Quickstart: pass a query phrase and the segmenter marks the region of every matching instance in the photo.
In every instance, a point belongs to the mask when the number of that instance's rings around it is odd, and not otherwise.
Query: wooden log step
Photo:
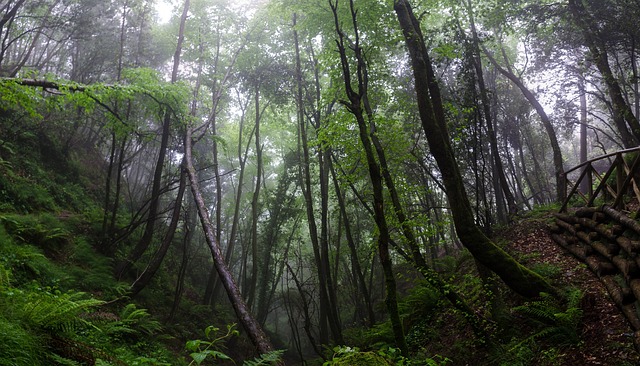
[[[575,234],[576,237],[584,243],[588,245],[593,245],[592,240],[589,234],[590,233],[588,233],[581,231],[577,231]]]
[[[583,244],[576,244],[570,243],[567,239],[576,239],[572,237],[567,238],[561,235],[556,234],[552,234],[552,239],[571,254],[583,261],[593,252],[592,248]]]
[[[634,257],[639,253],[640,253],[640,241],[635,240],[631,240],[631,239],[623,236],[619,236],[616,238],[616,242],[629,256]]]
[[[634,333],[633,338],[634,336],[633,342],[634,340],[634,346],[637,352],[640,352],[640,330],[636,330]]]
[[[548,224],[548,226],[549,230],[553,233],[558,234],[562,233],[563,230],[556,224],[555,223],[552,223]]]
[[[592,242],[591,245],[594,249],[595,251],[599,253],[604,257],[610,260],[616,255],[620,252],[620,248],[618,245],[607,243],[599,242],[595,241],[597,242]]]
[[[602,210],[610,217],[626,227],[632,230],[637,234],[640,235],[640,223],[632,219],[625,214],[610,207],[605,205]]]
[[[613,236],[617,236],[616,237],[623,234],[625,230],[625,227],[621,225],[612,225],[609,229]]]
[[[604,284],[612,299],[618,306],[622,307],[629,304],[633,304],[636,300],[635,296],[631,289],[622,287],[616,282],[615,276],[609,275],[601,277],[602,284]]]
[[[597,212],[597,208],[593,207],[580,207],[575,211],[575,215],[579,217],[591,217]]]
[[[605,222],[607,218],[606,215],[602,212],[597,211],[592,215],[591,219],[599,223],[604,222]]]
[[[630,288],[636,299],[640,299],[640,279],[632,279],[629,283]]]
[[[575,235],[576,231],[574,225],[568,222],[558,219],[556,219],[556,225],[558,225],[558,226],[566,231],[567,231],[573,235]]]
[[[596,255],[589,255],[584,261],[590,269],[600,277],[608,275],[612,275],[616,273],[616,268],[612,263],[600,258]]]
[[[635,260],[627,258],[617,255],[612,258],[612,262],[619,270],[622,274],[625,280],[629,281],[629,279],[638,275],[638,266]],[[636,297],[640,299],[637,295]]]
[[[629,304],[621,306],[621,309],[626,318],[628,319],[630,323],[632,328],[635,330],[640,330],[640,320],[637,313],[635,303],[631,303],[633,304]]]

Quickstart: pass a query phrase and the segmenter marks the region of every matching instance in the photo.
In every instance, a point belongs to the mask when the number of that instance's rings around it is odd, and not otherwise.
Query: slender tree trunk
[[[625,148],[636,147],[640,138],[640,123],[622,94],[622,89],[611,69],[605,44],[595,19],[591,16],[585,8],[581,0],[569,0],[568,5],[574,20],[583,33],[585,44],[589,49],[595,63],[603,78],[604,83],[607,86],[612,105],[614,122],[622,138],[622,142]]]
[[[494,127],[490,104],[490,101],[484,78],[483,71],[482,61],[480,57],[481,52],[479,45],[479,41],[476,29],[474,16],[470,0],[464,0],[464,5],[467,10],[471,28],[472,38],[471,42],[472,50],[472,58],[476,73],[477,80],[480,93],[485,120],[487,124],[487,131],[491,152],[493,158],[494,172],[498,179],[499,185],[505,198],[509,212],[509,216],[513,216],[517,213],[518,209],[517,205],[508,183],[498,148],[497,136]],[[496,198],[499,199],[500,195],[496,191]]]
[[[239,124],[237,153],[239,168],[239,173],[234,206],[234,212],[232,220],[232,225],[228,239],[225,255],[226,264],[231,262],[237,239],[240,222],[240,216],[241,212],[240,208],[243,195],[245,169],[251,142],[254,134],[253,129],[251,132],[244,148],[244,153],[242,147],[242,141],[243,129],[248,101],[241,109],[240,126]],[[215,272],[214,267],[210,276],[211,290],[211,296],[215,298],[218,294],[221,283]],[[205,296],[205,303],[210,303],[210,298]]]
[[[349,249],[352,268],[355,273],[354,279],[356,281],[364,299],[365,304],[368,316],[369,325],[375,324],[375,312],[374,312],[371,298],[358,257],[355,241],[352,234],[350,221],[346,210],[346,206],[343,193],[341,192],[339,183],[333,165],[329,163],[334,183],[334,187],[336,194],[342,218],[342,224],[344,225],[347,242]]]
[[[525,97],[535,109],[543,125],[548,136],[553,153],[553,159],[555,171],[556,187],[556,201],[560,202],[565,199],[566,183],[564,177],[563,159],[560,146],[553,126],[550,119],[546,113],[543,107],[533,93],[527,88],[519,77],[512,72],[509,68],[505,69],[499,64],[488,50],[484,49],[485,53],[492,64],[498,71],[514,83],[521,91]]]
[[[255,130],[256,168],[255,185],[251,203],[251,211],[252,215],[251,228],[251,253],[252,259],[251,276],[246,294],[247,303],[250,308],[255,300],[256,289],[258,278],[259,261],[258,244],[258,220],[260,213],[259,198],[262,182],[263,159],[262,158],[262,148],[260,136],[260,121],[261,117],[260,108],[260,95],[259,90],[260,86],[256,84],[254,93],[255,121]]]
[[[580,102],[580,163],[586,162],[588,157],[587,122],[587,107],[586,92],[583,78],[579,77],[578,83],[578,87]],[[589,190],[588,184],[588,180],[584,179],[581,183],[580,191],[586,194]],[[588,167],[584,167],[583,169],[588,169]]]
[[[328,326],[333,322],[329,319],[330,305],[327,289],[325,268],[322,264],[319,235],[315,217],[311,185],[310,160],[307,132],[307,122],[305,118],[303,99],[303,86],[299,44],[296,26],[296,15],[294,12],[293,19],[293,31],[296,56],[296,93],[297,113],[299,137],[299,147],[302,151],[301,157],[302,159],[300,179],[301,179],[301,188],[304,198],[308,225],[314,257],[318,271],[319,285],[319,300],[320,304],[319,315],[319,341],[323,344],[329,343]]]
[[[383,178],[381,170],[376,159],[363,109],[363,101],[362,96],[367,93],[366,77],[363,71],[361,62],[363,59],[360,48],[356,12],[354,7],[353,0],[349,1],[353,28],[355,33],[355,39],[350,47],[354,52],[358,62],[356,76],[358,84],[353,90],[350,64],[344,43],[344,36],[338,18],[338,0],[330,1],[334,17],[335,28],[338,38],[336,42],[339,51],[346,94],[349,100],[341,102],[355,118],[358,126],[360,141],[364,149],[370,178],[373,190],[373,202],[374,216],[378,232],[377,244],[378,248],[378,253],[383,270],[386,292],[385,303],[389,314],[396,345],[404,355],[408,355],[408,349],[401,320],[400,320],[397,301],[396,285],[392,262],[390,255],[389,246],[391,240],[387,221],[385,216]]]
[[[176,282],[176,287],[174,293],[174,299],[170,313],[168,318],[170,321],[174,319],[178,311],[184,290],[184,283],[189,261],[189,248],[195,227],[195,222],[193,222],[192,217],[193,206],[190,204],[184,214],[184,233],[182,247],[183,247],[181,264],[180,265]]]
[[[161,143],[153,177],[151,196],[151,200],[145,228],[143,235],[127,258],[123,260],[115,267],[116,278],[122,278],[142,256],[152,242],[154,232],[160,204],[161,187],[165,158],[168,147],[171,123],[171,111],[165,111],[162,127]],[[177,81],[183,42],[184,40],[184,31],[190,4],[190,0],[185,0],[182,14],[180,24],[177,45],[173,60],[173,65],[171,77],[171,84]]]
[[[164,238],[160,246],[143,272],[130,287],[131,297],[135,296],[143,289],[147,286],[159,268],[172,242],[179,220],[183,197],[186,185],[186,172],[182,169],[180,176],[179,186],[174,206],[170,223]]]
[[[441,172],[458,236],[464,245],[478,261],[499,275],[504,282],[516,292],[526,297],[536,297],[542,292],[557,294],[557,290],[548,283],[544,278],[520,264],[483,234],[474,221],[471,208],[455,158],[446,126],[445,115],[439,88],[432,67],[418,20],[414,15],[408,0],[395,0],[394,7],[403,32],[413,68],[419,111],[422,124],[431,151]]]
[[[257,321],[253,318],[247,305],[244,301],[236,283],[225,261],[218,242],[216,242],[215,230],[211,222],[208,210],[200,189],[196,171],[193,165],[192,154],[192,131],[190,126],[187,130],[185,146],[185,155],[187,170],[192,192],[196,205],[201,224],[204,231],[206,240],[211,252],[216,269],[225,288],[230,301],[237,316],[243,327],[254,345],[260,353],[268,353],[274,350],[269,340]]]

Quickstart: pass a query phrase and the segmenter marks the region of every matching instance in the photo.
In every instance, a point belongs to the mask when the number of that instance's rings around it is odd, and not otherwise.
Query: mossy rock
[[[385,366],[392,365],[391,363],[381,356],[373,352],[352,352],[338,358],[334,359],[332,365],[337,366]]]

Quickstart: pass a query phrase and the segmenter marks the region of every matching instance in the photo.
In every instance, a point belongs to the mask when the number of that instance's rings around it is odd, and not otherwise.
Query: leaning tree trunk
[[[253,317],[247,305],[243,299],[239,289],[225,261],[218,242],[216,240],[215,230],[210,220],[210,216],[205,202],[200,189],[197,174],[193,164],[192,155],[192,145],[191,141],[192,130],[189,126],[185,142],[185,159],[187,172],[198,213],[204,232],[206,240],[212,254],[214,264],[223,285],[226,291],[237,317],[254,345],[260,353],[268,353],[273,351],[273,347],[260,325]]]
[[[534,108],[538,114],[548,136],[553,153],[553,158],[556,182],[556,201],[560,202],[564,200],[566,186],[564,176],[563,160],[560,146],[554,129],[551,120],[538,100],[531,90],[527,88],[519,77],[509,68],[506,69],[499,64],[488,50],[484,49],[485,53],[492,64],[498,71],[514,83],[520,89],[522,93]]]
[[[410,5],[407,0],[395,0],[394,8],[404,35],[413,68],[420,117],[430,149],[442,174],[442,178],[449,201],[457,234],[463,244],[477,260],[495,272],[514,291],[526,297],[535,297],[544,292],[556,294],[557,290],[539,275],[523,266],[489,239],[476,225],[458,166],[453,154],[453,150],[446,127],[444,110],[438,87],[418,20],[413,13]]]

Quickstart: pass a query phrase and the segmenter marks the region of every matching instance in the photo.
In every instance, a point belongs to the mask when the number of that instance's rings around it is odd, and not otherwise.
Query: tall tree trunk
[[[519,77],[511,70],[509,65],[506,69],[500,65],[489,51],[483,48],[485,53],[492,64],[498,71],[514,83],[521,91],[525,97],[535,109],[546,131],[553,153],[553,159],[555,171],[556,187],[556,201],[561,202],[564,198],[566,194],[566,184],[564,176],[563,160],[560,146],[553,126],[550,119],[546,113],[543,107],[531,90],[527,88]]]
[[[621,136],[624,147],[629,148],[637,146],[640,139],[640,124],[631,107],[625,100],[619,83],[611,69],[605,44],[598,28],[597,20],[592,17],[585,8],[581,0],[569,0],[568,5],[574,20],[583,33],[585,43],[591,52],[591,56],[602,76],[604,82],[608,89],[612,104],[614,122]]]
[[[470,23],[472,36],[471,44],[472,48],[472,53],[471,55],[475,69],[485,119],[487,126],[487,131],[491,152],[493,158],[494,172],[497,177],[509,211],[509,216],[513,216],[517,213],[518,209],[517,205],[508,183],[498,148],[497,136],[494,127],[490,104],[490,101],[484,78],[482,61],[480,57],[481,53],[479,45],[479,40],[476,29],[475,18],[470,0],[464,0],[464,5],[467,11]],[[500,195],[496,191],[496,199],[500,200]]]
[[[219,112],[220,102],[224,91],[240,51],[245,47],[243,43],[234,53],[230,63],[226,70],[222,79],[213,76],[211,89],[212,93],[212,102],[211,111],[207,123],[211,129],[211,133],[213,138],[212,145],[212,154],[216,195],[216,209],[215,216],[217,242],[221,242],[222,224],[222,188],[220,168],[218,157],[218,149],[217,116]],[[211,268],[209,277],[205,291],[204,300],[204,304],[211,304],[213,298],[215,298],[220,286],[220,282],[217,276],[215,268]],[[217,34],[213,69],[218,74],[221,45],[220,26],[216,27]],[[229,263],[234,246],[231,240],[227,244],[227,248],[225,256],[227,263]],[[244,164],[241,169],[241,177],[244,172]],[[240,137],[242,132],[242,128],[240,128]],[[244,119],[244,109],[242,115]],[[238,214],[234,213],[234,217]]]
[[[578,82],[578,87],[580,102],[580,163],[586,162],[588,157],[588,150],[587,127],[588,122],[587,119],[587,102],[585,86],[583,77],[580,74]],[[589,192],[588,181],[586,179],[581,182],[580,191],[585,194]],[[582,169],[589,169],[586,166]]]
[[[373,192],[373,202],[374,216],[378,232],[377,242],[379,259],[383,269],[386,293],[385,300],[391,323],[396,345],[404,355],[408,355],[408,349],[401,320],[399,314],[397,301],[396,284],[389,247],[391,241],[388,224],[385,216],[383,178],[381,169],[376,160],[369,132],[369,127],[364,116],[362,95],[367,93],[366,77],[359,61],[355,77],[357,78],[357,91],[353,88],[352,81],[351,68],[345,46],[345,36],[342,31],[338,17],[338,0],[329,1],[334,17],[335,30],[338,36],[336,41],[340,57],[345,90],[349,101],[342,101],[343,104],[356,119],[358,127],[360,141],[364,149]],[[353,29],[355,33],[353,44],[349,46],[354,52],[358,61],[363,60],[360,47],[356,11],[352,0],[350,0],[351,18]]]
[[[263,159],[262,158],[262,148],[260,136],[260,121],[261,117],[260,108],[260,103],[259,82],[255,87],[254,96],[255,118],[255,128],[256,168],[255,185],[251,203],[251,254],[252,258],[251,275],[248,288],[246,292],[247,303],[250,308],[254,302],[258,278],[259,261],[258,244],[258,220],[260,213],[259,198],[262,182]]]
[[[171,123],[171,110],[166,110],[164,115],[161,138],[161,143],[154,172],[153,179],[150,204],[145,228],[143,235],[127,258],[119,263],[115,268],[116,278],[122,278],[130,270],[134,263],[139,260],[152,242],[154,232],[160,204],[162,176],[165,158],[169,140]],[[171,77],[171,84],[177,81],[186,21],[190,4],[190,0],[185,0],[183,10],[181,17],[177,44],[173,59],[173,65]]]
[[[557,294],[557,290],[538,274],[524,267],[485,236],[475,223],[470,204],[457,163],[454,157],[446,125],[444,110],[437,81],[435,77],[419,23],[407,0],[395,0],[394,8],[404,35],[413,68],[418,105],[422,126],[428,141],[430,149],[439,167],[458,236],[463,244],[478,261],[492,270],[514,291],[526,297],[536,297],[542,292]]]
[[[243,129],[247,108],[249,101],[246,104],[240,106],[241,114],[238,132],[238,142],[237,153],[239,168],[238,184],[237,185],[232,222],[232,226],[228,237],[227,246],[225,254],[225,260],[227,264],[231,262],[239,230],[241,210],[240,209],[241,201],[243,196],[245,168],[248,157],[248,153],[254,133],[252,129],[243,151],[242,141]],[[214,298],[217,296],[221,283],[215,272],[214,267],[210,276],[211,291],[210,296]],[[205,303],[209,305],[211,298],[205,295]]]
[[[197,174],[193,165],[192,154],[192,129],[190,126],[187,130],[185,145],[185,157],[187,170],[192,192],[206,240],[211,252],[216,269],[224,286],[235,313],[252,342],[260,353],[268,353],[274,350],[269,340],[257,321],[252,316],[248,306],[244,301],[237,285],[225,261],[218,242],[216,240],[215,230],[211,222],[208,210],[200,189]]]
[[[332,331],[332,335],[339,338],[341,333],[335,324],[330,318],[331,309],[329,297],[327,289],[327,275],[323,264],[320,246],[320,238],[315,217],[311,184],[310,161],[310,156],[308,144],[307,127],[307,122],[305,117],[303,97],[303,86],[299,44],[296,24],[297,16],[294,12],[293,19],[293,29],[294,43],[296,55],[296,95],[297,113],[299,137],[299,147],[302,151],[301,158],[302,158],[300,180],[301,178],[301,188],[304,197],[308,226],[314,257],[318,271],[320,308],[319,311],[319,341],[323,344],[329,343],[328,326],[330,326]]]
[[[330,162],[329,162],[337,198],[342,218],[342,223],[345,229],[345,234],[350,253],[352,269],[355,274],[354,278],[357,283],[357,286],[360,290],[364,299],[369,323],[371,325],[375,324],[375,312],[374,312],[371,298],[359,260],[355,241],[352,234],[350,221],[346,210],[346,206],[343,193],[342,194],[335,170]]]
[[[192,219],[194,206],[190,204],[184,214],[184,235],[182,241],[182,258],[178,272],[174,294],[174,299],[170,313],[168,318],[170,321],[174,319],[178,311],[184,290],[184,283],[189,262],[189,248],[196,224]]]

